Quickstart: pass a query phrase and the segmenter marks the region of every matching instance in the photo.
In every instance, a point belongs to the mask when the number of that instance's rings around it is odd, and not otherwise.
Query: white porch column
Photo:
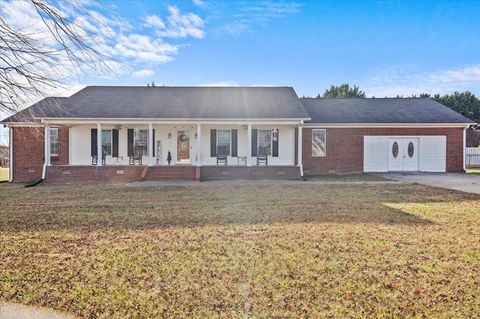
[[[102,165],[102,125],[99,123],[97,123],[97,165]]]
[[[153,166],[154,164],[153,149],[154,145],[153,136],[153,124],[151,123],[149,123],[148,129],[149,127],[148,134],[148,152],[149,162],[149,166]]]
[[[248,126],[248,142],[247,159],[247,166],[252,166],[252,158],[251,160],[252,154],[252,124],[249,123]]]
[[[201,124],[199,123],[197,123],[197,130],[196,149],[196,166],[201,166]]]
[[[46,166],[50,166],[51,165],[50,146],[50,126],[46,125],[45,127],[44,136],[44,143],[45,155],[44,153],[45,159],[45,164]]]
[[[302,135],[302,128],[301,123],[298,127],[298,148],[297,152],[298,156],[298,166],[300,169],[300,173],[303,178],[303,153],[302,155],[303,150],[302,143],[303,139]]]

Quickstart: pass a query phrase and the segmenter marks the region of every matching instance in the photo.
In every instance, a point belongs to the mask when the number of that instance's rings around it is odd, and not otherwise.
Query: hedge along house
[[[426,171],[437,172],[464,170],[464,129],[475,123],[431,99],[299,99],[291,87],[87,87],[68,98],[47,98],[2,121],[10,130],[11,181],[30,181],[44,178],[47,183],[104,182],[121,182],[139,180],[185,179],[201,179],[298,178],[303,175],[331,172],[345,173],[350,172]]]

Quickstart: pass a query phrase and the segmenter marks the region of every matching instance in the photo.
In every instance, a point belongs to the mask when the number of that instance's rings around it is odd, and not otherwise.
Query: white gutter
[[[42,179],[45,179],[46,175],[46,171],[48,162],[48,157],[50,156],[49,151],[49,127],[47,126],[45,126],[44,133],[44,163],[42,171]]]
[[[463,151],[462,149],[463,157],[463,169],[465,173],[466,171],[466,131],[468,127],[467,127],[463,129]]]

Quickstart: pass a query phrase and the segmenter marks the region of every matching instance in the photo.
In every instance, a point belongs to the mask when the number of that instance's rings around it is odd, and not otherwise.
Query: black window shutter
[[[238,147],[238,130],[236,129],[232,129],[231,132],[232,145],[231,156],[233,157],[237,157]]]
[[[134,130],[132,129],[128,129],[127,136],[127,156],[129,156],[129,157],[134,155],[133,147],[134,139]]]
[[[210,129],[210,145],[211,147],[210,152],[210,156],[212,157],[216,157],[217,155],[217,148],[216,139],[217,141],[216,134],[217,133],[216,129]]]
[[[276,133],[276,140],[273,140],[272,143],[272,156],[274,157],[278,157],[279,155],[279,131],[277,128]]]
[[[97,146],[97,129],[91,129],[91,156],[97,156],[98,147]]]
[[[112,157],[118,157],[119,155],[119,131],[116,129],[112,129]]]
[[[155,157],[155,144],[156,146],[155,137],[155,129],[153,129],[152,132],[152,143],[153,141],[152,150],[152,157]]]
[[[252,144],[251,142],[252,146],[251,153],[252,157],[256,157],[257,155],[257,129],[252,129]]]

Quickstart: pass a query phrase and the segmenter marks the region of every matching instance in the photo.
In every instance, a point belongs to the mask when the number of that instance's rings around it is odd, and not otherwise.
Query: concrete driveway
[[[416,183],[425,185],[472,193],[480,194],[480,174],[450,173],[387,173],[378,175],[388,179],[405,182]]]

